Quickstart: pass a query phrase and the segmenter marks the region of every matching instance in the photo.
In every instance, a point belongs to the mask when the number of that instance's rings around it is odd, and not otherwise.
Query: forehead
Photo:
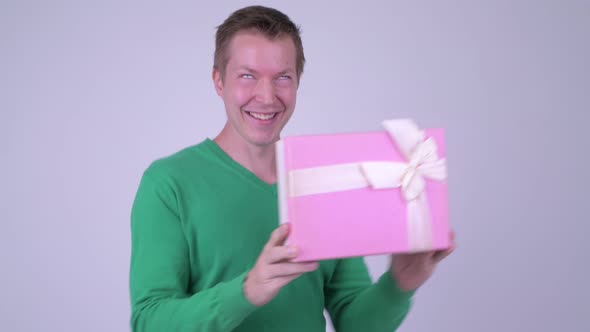
[[[295,71],[296,59],[296,49],[293,41],[290,36],[282,36],[278,38],[271,39],[259,32],[253,31],[246,31],[237,33],[232,39],[228,48],[228,69],[231,70],[243,66],[260,70],[264,69],[280,71],[291,70]]]

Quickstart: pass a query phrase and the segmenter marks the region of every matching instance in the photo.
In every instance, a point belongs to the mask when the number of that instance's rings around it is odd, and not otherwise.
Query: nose
[[[262,104],[266,105],[270,105],[274,102],[275,92],[272,83],[267,80],[258,80],[256,87],[256,100]]]

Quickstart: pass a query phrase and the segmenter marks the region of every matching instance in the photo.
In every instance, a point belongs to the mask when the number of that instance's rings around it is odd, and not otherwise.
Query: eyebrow
[[[259,73],[255,70],[247,66],[241,66],[237,68],[240,70],[245,70],[254,74],[258,74]],[[278,76],[284,75],[290,73],[295,73],[295,70],[291,69],[287,69],[280,71],[278,74]]]
[[[294,74],[295,72],[295,71],[291,69],[287,69],[285,70],[284,70],[278,73],[279,76],[287,74]]]
[[[252,73],[257,74],[259,73],[255,70],[249,67],[245,66],[241,66],[237,68],[240,70],[245,70]]]

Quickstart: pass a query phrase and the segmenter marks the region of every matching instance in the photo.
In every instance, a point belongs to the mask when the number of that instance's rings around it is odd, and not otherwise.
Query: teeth
[[[268,114],[256,113],[252,112],[248,112],[251,116],[257,119],[262,120],[269,120],[273,118],[277,113]]]

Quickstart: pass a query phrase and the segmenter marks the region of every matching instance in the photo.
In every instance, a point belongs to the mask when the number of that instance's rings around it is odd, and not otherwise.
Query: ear
[[[212,78],[216,92],[221,97],[223,97],[223,81],[221,73],[218,69],[214,68],[213,69],[212,74]]]

